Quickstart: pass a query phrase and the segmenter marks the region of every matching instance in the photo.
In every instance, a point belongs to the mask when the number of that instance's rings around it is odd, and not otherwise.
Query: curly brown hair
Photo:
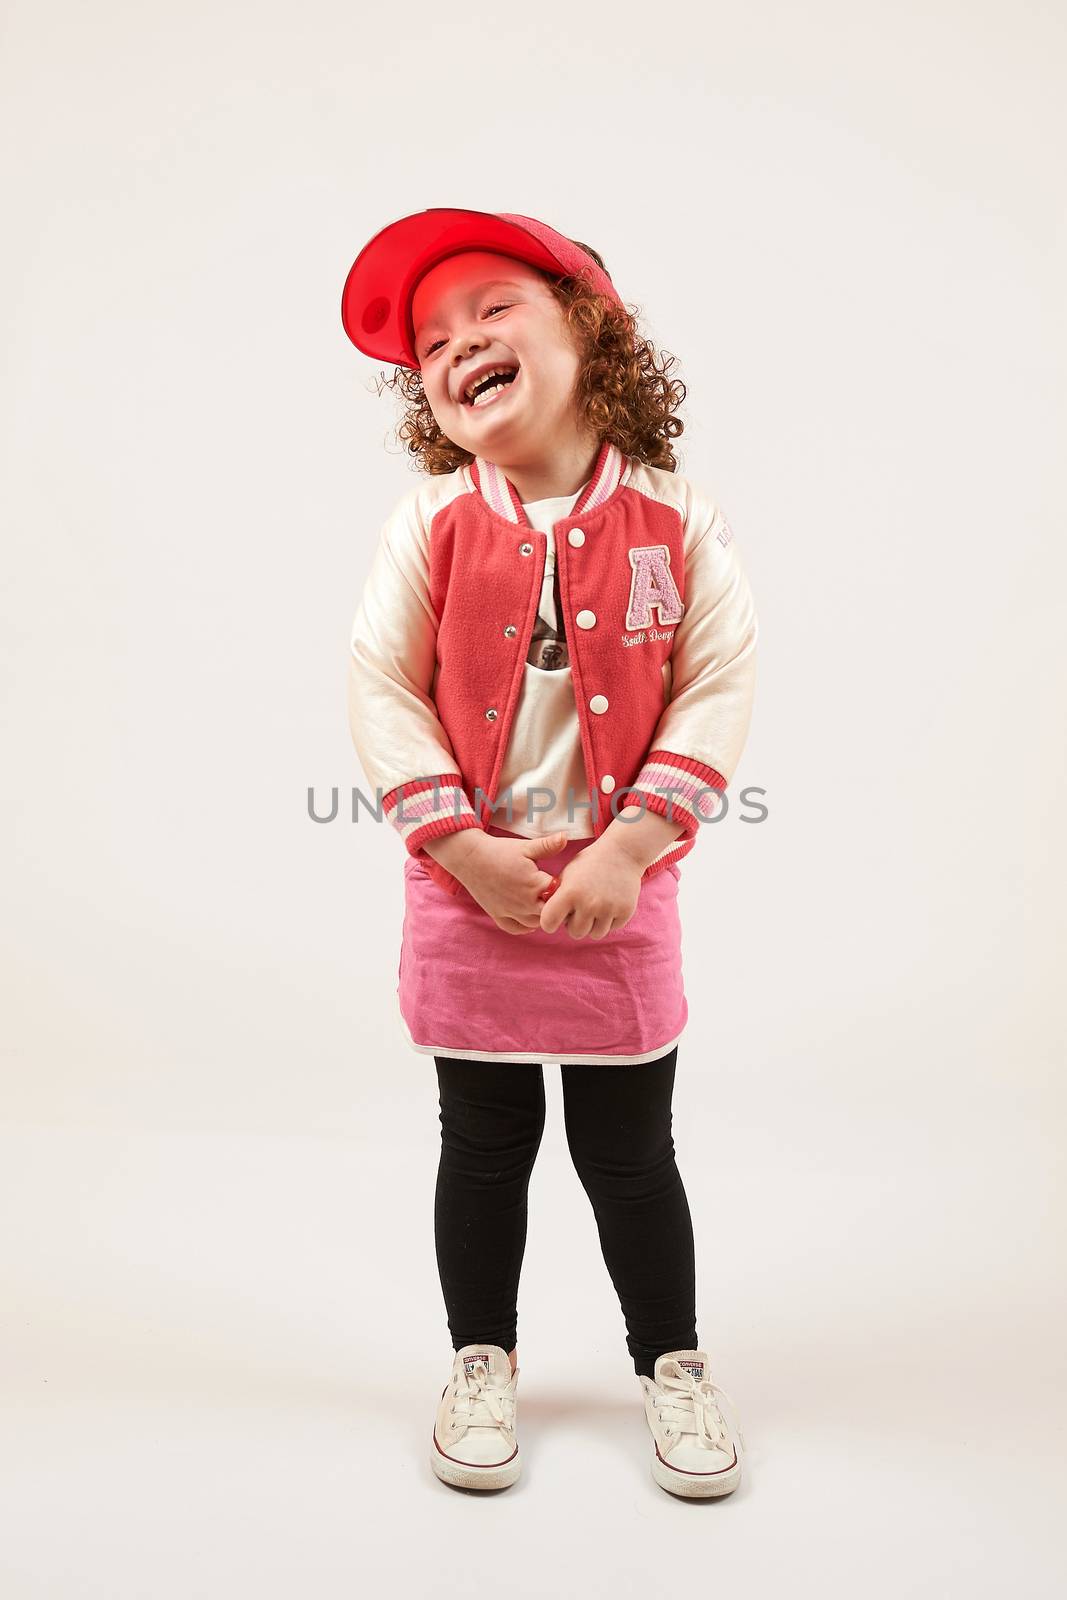
[[[660,365],[653,344],[638,331],[638,308],[625,306],[593,290],[582,276],[555,277],[541,273],[561,307],[565,324],[581,360],[574,393],[580,422],[624,453],[649,465],[676,472],[677,462],[670,441],[684,431],[684,423],[675,413],[687,394],[683,381],[667,376],[676,358],[665,351]],[[393,377],[382,376],[377,393],[388,387],[399,393],[408,408],[397,427],[397,438],[423,471],[432,475],[446,474],[474,460],[471,452],[453,443],[441,430],[425,396],[420,370],[397,365]],[[571,240],[607,271],[600,253],[580,241]]]

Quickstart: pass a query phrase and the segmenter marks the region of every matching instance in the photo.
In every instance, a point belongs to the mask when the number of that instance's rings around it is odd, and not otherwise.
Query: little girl
[[[723,1414],[696,1328],[694,1231],[672,1139],[672,1097],[679,1040],[687,1020],[677,899],[681,860],[714,815],[746,743],[755,683],[757,616],[727,520],[716,503],[678,472],[670,441],[684,428],[673,412],[686,390],[660,367],[595,251],[526,216],[437,208],[401,218],[371,238],[350,269],[341,305],[344,330],[362,353],[392,363],[407,410],[399,435],[426,475],[386,519],[352,628],[348,693],[353,740],[376,803],[405,840],[405,910],[398,980],[398,1018],[409,1046],[436,1061],[442,1140],[435,1204],[436,1251],[453,1348],[452,1372],[437,1404],[430,1462],[445,1484],[497,1489],[517,1480],[517,1290],[526,1237],[528,1185],[545,1122],[544,1060],[560,1063],[568,1149],[594,1210],[604,1258],[618,1295],[653,1443],[652,1476],[668,1492],[689,1497],[729,1494],[740,1481],[743,1435]]]

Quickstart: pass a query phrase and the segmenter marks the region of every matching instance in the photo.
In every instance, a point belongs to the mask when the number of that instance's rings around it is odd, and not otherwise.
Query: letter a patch
[[[656,546],[631,548],[628,553],[632,571],[628,608],[625,623],[626,630],[635,630],[654,626],[653,607],[659,610],[659,626],[674,625],[681,621],[684,607],[670,568],[670,549],[665,544]]]

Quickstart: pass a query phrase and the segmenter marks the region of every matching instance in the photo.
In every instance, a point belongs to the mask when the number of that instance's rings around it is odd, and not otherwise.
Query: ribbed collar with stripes
[[[477,491],[496,514],[516,524],[530,526],[517,490],[500,467],[484,458],[476,457],[465,469],[473,489]],[[625,455],[610,441],[603,440],[591,477],[570,515],[574,517],[598,507],[612,495],[619,486],[627,464]]]

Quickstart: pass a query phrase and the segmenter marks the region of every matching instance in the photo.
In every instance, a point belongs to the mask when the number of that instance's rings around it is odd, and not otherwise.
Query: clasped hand
[[[503,931],[519,935],[539,928],[549,933],[565,925],[572,938],[601,938],[628,923],[636,908],[641,888],[642,867],[626,850],[602,837],[576,853],[556,878],[537,867],[538,858],[560,852],[569,837],[561,832],[534,839],[506,839],[485,833],[478,837],[462,869],[461,882]]]

